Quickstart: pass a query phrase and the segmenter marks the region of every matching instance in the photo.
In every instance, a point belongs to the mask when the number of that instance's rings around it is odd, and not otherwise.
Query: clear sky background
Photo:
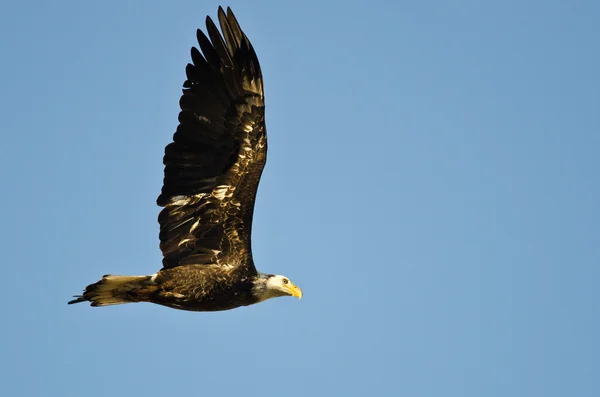
[[[600,279],[600,110],[599,1],[592,1],[233,1],[229,2],[257,51],[265,76],[270,154],[258,195],[253,235],[255,261],[261,271],[287,275],[304,290],[304,299],[282,298],[251,307],[217,313],[190,313],[144,303],[97,309],[65,302],[103,274],[152,274],[160,268],[156,198],[162,185],[162,154],[177,125],[178,102],[190,49],[206,15],[216,16],[217,1],[70,1],[4,2],[0,7],[0,94],[2,247],[0,354],[0,396],[268,396],[595,397],[600,395],[600,328],[598,286]]]

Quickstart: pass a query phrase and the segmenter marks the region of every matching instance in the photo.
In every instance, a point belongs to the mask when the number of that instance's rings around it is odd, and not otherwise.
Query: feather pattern
[[[262,171],[266,162],[267,142],[264,115],[263,81],[260,66],[254,50],[230,9],[225,12],[219,7],[218,18],[223,37],[209,16],[206,21],[208,36],[198,29],[197,36],[200,49],[191,48],[192,63],[187,65],[183,94],[180,100],[179,125],[170,144],[166,147],[164,159],[165,168],[164,185],[156,203],[164,208],[159,215],[160,233],[160,247],[163,253],[163,269],[192,265],[218,265],[227,268],[242,268],[250,274],[257,274],[252,261],[250,239],[255,196]]]

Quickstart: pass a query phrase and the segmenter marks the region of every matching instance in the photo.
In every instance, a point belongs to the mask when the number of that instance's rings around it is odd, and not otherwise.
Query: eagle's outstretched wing
[[[198,29],[197,36],[201,51],[193,47],[191,53],[193,64],[187,64],[183,94],[180,100],[179,124],[172,142],[166,147],[164,159],[165,169],[164,185],[156,203],[164,208],[159,215],[160,231],[160,247],[163,253],[163,268],[169,268],[191,264],[213,264],[231,266],[247,266],[255,271],[251,255],[250,237],[255,195],[266,160],[267,142],[264,114],[263,82],[259,63],[255,51],[229,8],[226,13],[219,7],[218,17],[223,37],[209,16],[206,21],[208,37]]]

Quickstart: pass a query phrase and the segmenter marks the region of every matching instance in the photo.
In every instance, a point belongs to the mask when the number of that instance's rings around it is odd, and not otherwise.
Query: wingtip
[[[235,15],[230,7],[228,7],[227,10],[227,18],[230,22],[231,23],[235,24],[240,31],[241,31],[241,28],[237,19]]]

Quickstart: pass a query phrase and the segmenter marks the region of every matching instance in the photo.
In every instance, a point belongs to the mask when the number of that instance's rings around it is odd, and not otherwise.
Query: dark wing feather
[[[263,82],[259,63],[254,50],[230,9],[225,12],[219,7],[219,21],[224,39],[210,17],[206,21],[208,37],[198,29],[197,37],[202,53],[194,47],[191,51],[193,64],[188,64],[186,70],[187,77],[180,103],[179,125],[172,141],[166,148],[164,157],[165,171],[164,184],[157,203],[164,208],[159,215],[161,248],[164,268],[193,264],[215,264],[233,266],[247,266],[249,270],[255,271],[251,255],[250,237],[255,195],[266,160],[267,146],[264,113]]]

